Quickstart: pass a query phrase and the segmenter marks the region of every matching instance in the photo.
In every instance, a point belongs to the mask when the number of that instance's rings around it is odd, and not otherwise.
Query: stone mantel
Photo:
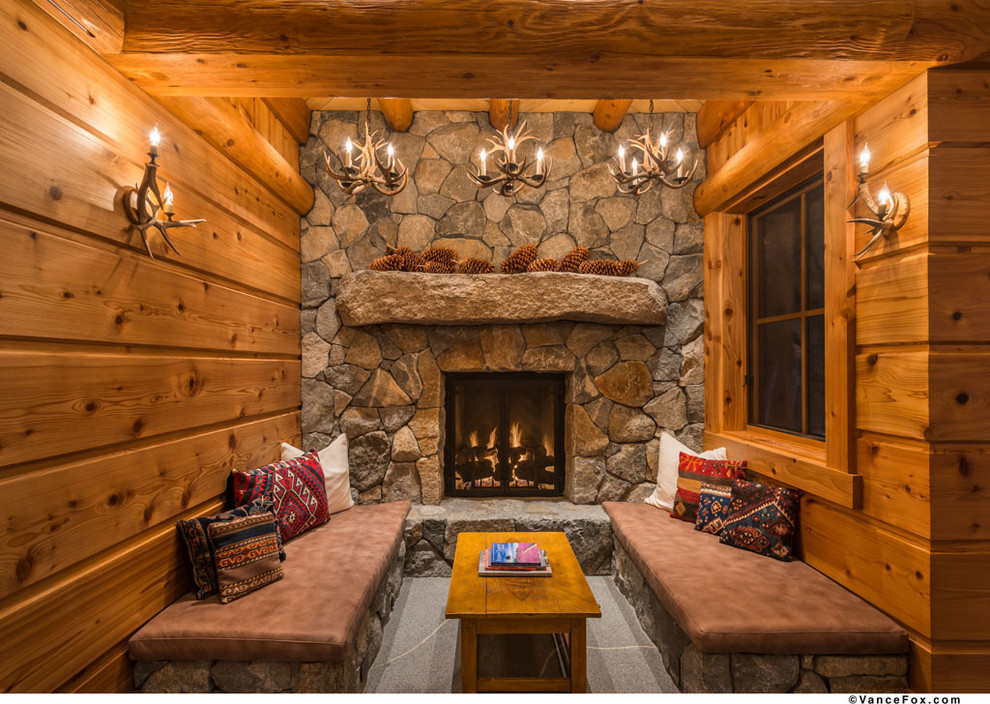
[[[368,270],[345,275],[340,279],[336,302],[341,319],[348,327],[393,323],[428,325],[477,325],[571,321],[626,325],[663,325],[666,321],[667,299],[663,289],[654,281],[635,277],[612,277],[570,273],[547,272],[520,274],[443,275],[405,272],[381,272]]]

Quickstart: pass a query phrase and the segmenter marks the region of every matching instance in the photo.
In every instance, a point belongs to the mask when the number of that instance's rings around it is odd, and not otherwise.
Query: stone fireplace
[[[691,447],[700,448],[703,417],[702,354],[702,227],[691,205],[692,189],[656,189],[638,198],[618,193],[605,163],[617,144],[645,126],[646,115],[629,115],[615,135],[597,131],[587,113],[523,115],[554,158],[554,181],[509,199],[472,186],[464,174],[466,159],[480,147],[490,129],[486,113],[418,111],[409,132],[390,135],[412,174],[409,187],[392,200],[371,192],[347,198],[321,170],[322,153],[355,136],[365,115],[354,112],[314,112],[311,139],[301,152],[301,173],[314,185],[317,203],[302,223],[302,430],[307,446],[321,446],[343,431],[349,437],[353,492],[358,502],[408,499],[430,505],[458,494],[456,474],[448,457],[448,382],[465,374],[553,374],[563,381],[562,437],[553,437],[555,471],[563,442],[563,473],[534,487],[575,503],[590,504],[612,499],[642,500],[652,492],[660,432],[670,432]],[[540,256],[559,257],[576,245],[588,246],[593,257],[645,261],[637,276],[623,279],[552,273],[499,276],[438,275],[367,271],[368,263],[389,244],[420,248],[433,244],[450,247],[463,256],[499,261],[528,241],[538,246]],[[655,117],[676,138],[694,144],[694,115],[671,113]],[[511,421],[503,457],[520,447],[535,477],[541,448],[552,456],[542,438],[511,443]],[[479,428],[475,454],[491,454]],[[372,128],[383,129],[378,113],[371,113]]]

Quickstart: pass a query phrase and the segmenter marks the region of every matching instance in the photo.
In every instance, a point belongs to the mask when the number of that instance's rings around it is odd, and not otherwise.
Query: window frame
[[[808,309],[809,288],[808,275],[808,194],[816,188],[822,189],[823,205],[825,184],[824,171],[818,171],[809,178],[785,190],[746,214],[746,233],[747,237],[746,264],[747,314],[746,321],[746,375],[744,383],[746,394],[746,427],[823,444],[826,437],[809,433],[808,376],[808,337],[809,317],[825,316],[825,295],[820,308]],[[759,417],[759,326],[771,323],[800,320],[801,356],[801,432],[757,423],[753,419]],[[776,209],[800,198],[800,302],[798,312],[759,317],[760,272],[758,251],[759,245],[759,218]],[[823,243],[826,235],[824,221],[822,225]],[[824,291],[824,269],[822,286]]]

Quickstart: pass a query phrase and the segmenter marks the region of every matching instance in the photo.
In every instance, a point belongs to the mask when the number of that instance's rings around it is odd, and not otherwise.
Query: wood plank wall
[[[230,469],[255,467],[277,457],[279,441],[299,438],[299,216],[267,185],[241,168],[137,88],[38,6],[24,0],[0,4],[0,284],[0,512],[5,526],[0,545],[0,691],[118,691],[130,688],[131,674],[125,643],[130,634],[189,587],[188,567],[174,528],[175,519],[217,511]],[[122,189],[139,181],[147,158],[147,134],[156,123],[162,133],[161,174],[173,187],[178,217],[206,217],[200,228],[173,230],[179,257],[154,238],[155,260],[145,255],[139,236],[128,232],[120,203]],[[233,101],[291,164],[298,164],[298,147],[262,101]]]
[[[795,466],[793,453],[764,444],[755,455],[758,472],[803,488],[801,542],[805,561],[894,617],[910,631],[912,640],[910,678],[913,689],[925,691],[985,691],[990,684],[990,436],[990,347],[990,191],[990,71],[963,66],[929,71],[840,125],[821,124],[826,186],[826,249],[840,247],[846,257],[867,243],[866,229],[841,230],[859,149],[868,141],[873,154],[870,183],[875,192],[884,181],[911,197],[912,213],[905,227],[850,269],[848,290],[829,285],[826,319],[845,321],[847,342],[839,335],[827,351],[828,362],[856,355],[848,371],[849,416],[833,427],[845,437],[830,436],[827,469],[833,470],[831,446],[849,445],[851,475],[861,482],[861,494],[851,506],[842,504],[829,486],[821,489],[816,465]],[[707,444],[712,445],[746,426],[733,396],[744,397],[737,369],[745,369],[744,288],[736,283],[741,247],[728,231],[743,236],[745,217],[714,212],[706,216],[706,322],[710,331],[706,364]],[[773,121],[762,118],[787,106],[755,104],[709,150],[709,175]],[[852,303],[843,313],[843,297]]]

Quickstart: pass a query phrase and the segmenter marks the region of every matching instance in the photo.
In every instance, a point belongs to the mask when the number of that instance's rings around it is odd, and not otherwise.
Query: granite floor
[[[382,647],[368,675],[366,692],[434,692],[447,693],[460,691],[458,623],[444,618],[449,578],[423,578],[404,579],[393,614],[385,630]],[[677,692],[662,665],[658,651],[640,627],[632,608],[621,594],[610,577],[588,577],[589,584],[602,609],[602,618],[588,621],[588,682],[590,692]],[[539,673],[549,676],[559,675],[560,668],[549,636],[492,637],[479,644],[479,658],[493,674],[524,676]]]

